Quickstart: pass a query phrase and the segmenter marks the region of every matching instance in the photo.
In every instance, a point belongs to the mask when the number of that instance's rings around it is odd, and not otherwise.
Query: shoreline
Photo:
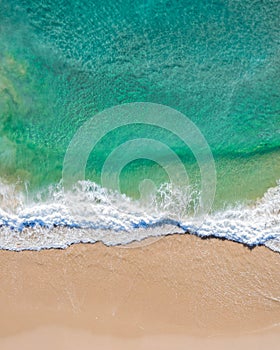
[[[0,251],[0,266],[2,285],[0,296],[0,304],[2,312],[0,333],[0,344],[10,338],[16,338],[55,326],[64,329],[66,333],[87,332],[93,337],[114,337],[124,341],[155,337],[158,339],[166,334],[173,338],[187,337],[190,341],[193,337],[197,340],[205,338],[247,336],[254,337],[264,332],[280,338],[280,295],[279,254],[265,247],[257,247],[251,250],[238,243],[217,239],[203,239],[190,235],[170,235],[162,238],[149,245],[126,249],[118,247],[107,247],[101,243],[91,244],[76,244],[64,249],[54,249],[38,251]]]

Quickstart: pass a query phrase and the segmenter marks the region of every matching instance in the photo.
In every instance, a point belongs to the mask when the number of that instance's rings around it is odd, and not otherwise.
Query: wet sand
[[[260,348],[278,349],[280,340],[280,255],[264,247],[259,247],[251,250],[237,243],[215,239],[202,239],[188,235],[174,235],[165,237],[152,244],[131,249],[116,247],[107,247],[100,243],[94,245],[88,244],[74,245],[65,250],[48,250],[37,252],[18,252],[0,251],[1,288],[0,293],[1,321],[0,330],[0,349],[34,349],[40,346],[47,349],[51,346],[75,350],[80,343],[82,349],[185,349],[189,347],[193,349],[210,348],[232,349],[237,347],[241,349]]]

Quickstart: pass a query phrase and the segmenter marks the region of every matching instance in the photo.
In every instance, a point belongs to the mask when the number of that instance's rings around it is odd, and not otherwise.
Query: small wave
[[[10,250],[39,250],[49,248],[65,248],[72,244],[81,242],[88,243],[94,243],[100,241],[107,245],[123,245],[136,241],[141,241],[149,237],[159,237],[170,234],[179,233],[188,233],[203,237],[214,237],[226,239],[244,244],[251,248],[262,244],[280,253],[280,181],[275,188],[270,188],[261,199],[250,205],[242,205],[209,214],[201,220],[195,214],[199,195],[198,191],[190,188],[180,189],[167,185],[163,185],[156,194],[144,203],[132,199],[119,193],[110,191],[90,181],[83,181],[76,184],[72,190],[65,192],[61,184],[40,192],[31,198],[16,190],[16,185],[0,184],[0,248]]]

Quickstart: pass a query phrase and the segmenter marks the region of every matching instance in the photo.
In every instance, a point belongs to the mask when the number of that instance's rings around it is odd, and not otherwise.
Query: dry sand
[[[264,247],[259,247],[252,250],[236,243],[214,239],[203,240],[194,236],[186,235],[172,235],[164,238],[152,244],[132,249],[127,249],[116,247],[106,247],[100,243],[94,245],[82,244],[72,246],[65,250],[49,250],[38,252],[16,252],[0,251],[1,288],[0,293],[1,321],[0,330],[0,349],[49,349],[50,347],[64,349],[115,349],[203,349],[207,348],[224,349],[279,349],[280,339],[280,255]]]

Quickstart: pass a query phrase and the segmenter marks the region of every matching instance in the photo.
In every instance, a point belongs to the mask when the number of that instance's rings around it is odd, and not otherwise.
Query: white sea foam
[[[102,241],[105,245],[123,245],[135,241],[140,241],[152,236],[160,237],[168,234],[179,233],[189,233],[204,237],[214,236],[242,243],[252,247],[259,245],[265,245],[271,249],[280,252],[280,181],[275,187],[268,190],[261,199],[251,205],[243,205],[210,214],[202,219],[195,216],[195,210],[199,193],[189,188],[183,190],[166,185],[162,186],[155,195],[144,203],[140,203],[116,192],[109,191],[89,181],[78,182],[71,191],[65,192],[62,186],[50,187],[48,190],[29,197],[18,191],[14,185],[0,184],[0,208],[0,248],[12,250],[38,250],[46,248],[64,248],[74,243]]]

